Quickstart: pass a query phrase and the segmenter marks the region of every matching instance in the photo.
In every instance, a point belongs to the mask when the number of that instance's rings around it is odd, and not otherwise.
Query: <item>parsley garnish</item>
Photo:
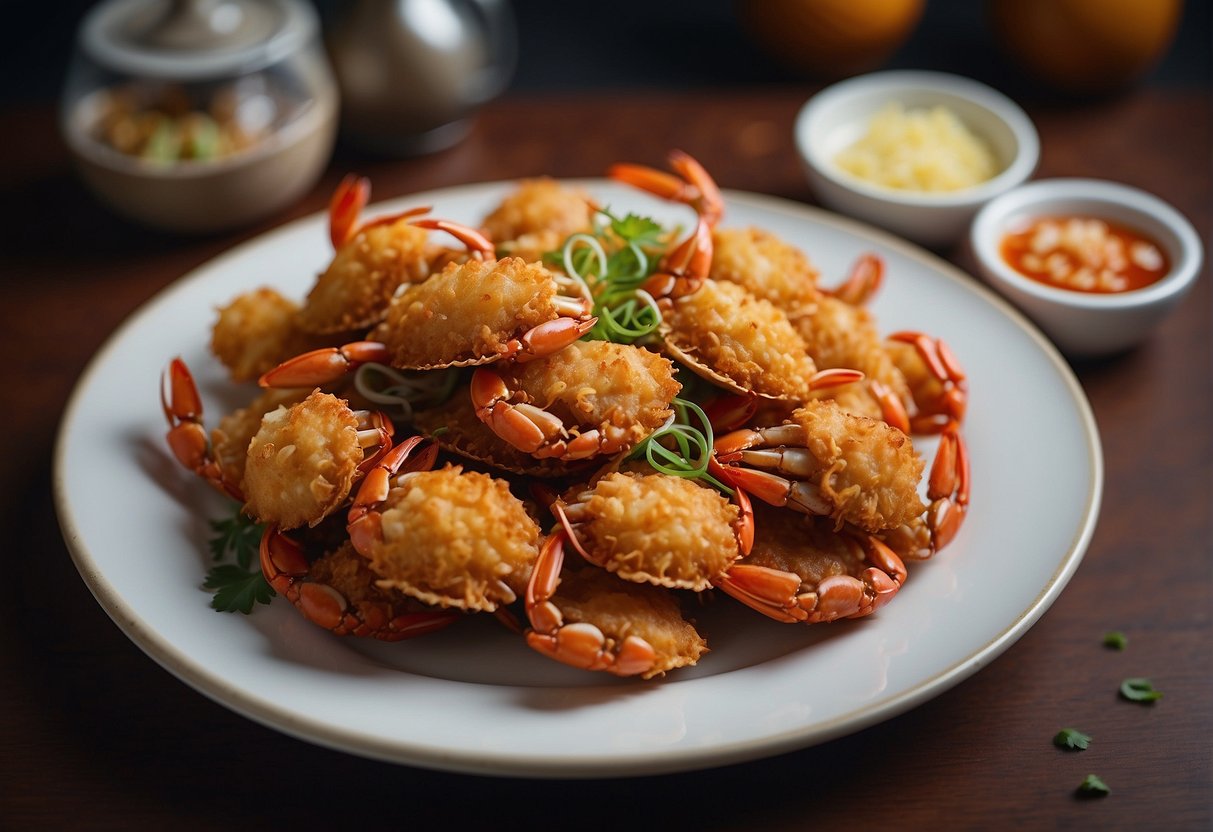
[[[1083,750],[1087,749],[1091,740],[1090,736],[1071,728],[1065,728],[1053,737],[1053,744],[1060,748],[1075,750]]]
[[[1119,631],[1109,631],[1103,635],[1103,645],[1108,648],[1120,651],[1123,651],[1127,646],[1127,638],[1123,632]]]
[[[1077,792],[1080,796],[1097,797],[1102,797],[1110,794],[1110,789],[1096,774],[1088,774],[1087,776],[1077,788]]]
[[[1154,689],[1149,679],[1137,677],[1125,679],[1121,684],[1119,690],[1121,696],[1130,701],[1145,703],[1151,703],[1163,697],[1162,692]]]
[[[210,569],[204,583],[204,587],[215,591],[210,606],[217,611],[250,613],[256,603],[268,604],[276,594],[265,580],[261,570],[251,571],[232,564],[223,564]]]
[[[210,606],[217,611],[250,613],[256,603],[268,604],[276,594],[265,580],[256,558],[264,528],[250,519],[237,507],[232,517],[225,520],[211,520],[210,524],[215,536],[207,544],[215,561],[221,561],[231,554],[237,562],[216,565],[209,571],[203,584],[204,588],[215,591]]]

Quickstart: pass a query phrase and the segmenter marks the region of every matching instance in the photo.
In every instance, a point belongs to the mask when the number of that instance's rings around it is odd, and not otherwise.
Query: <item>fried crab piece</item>
[[[359,215],[370,198],[370,185],[367,179],[350,175],[345,178],[335,192],[330,203],[330,234],[335,251],[332,261],[318,277],[298,315],[299,326],[308,332],[333,333],[367,329],[381,321],[391,299],[401,285],[421,282],[429,276],[439,250],[429,243],[427,229],[446,230],[475,252],[492,253],[492,244],[477,231],[444,221],[420,218],[430,208],[417,207],[398,213],[379,217],[358,226]]]
[[[605,571],[591,567],[563,571],[565,530],[559,529],[545,540],[526,591],[526,610],[532,628],[526,632],[527,644],[545,656],[578,668],[649,679],[681,666],[693,666],[708,649],[705,640],[684,617],[673,593],[659,587],[622,581]]]
[[[860,381],[816,392],[813,397],[834,399],[853,412],[874,418],[880,418],[904,432],[910,432],[910,420],[907,408],[912,402],[910,388],[904,376],[893,360],[879,334],[873,316],[865,309],[829,295],[822,295],[812,311],[794,320],[794,324],[815,364],[822,369],[848,368],[860,371],[865,376]]]
[[[698,375],[732,392],[788,401],[804,401],[820,382],[816,378],[817,368],[807,352],[803,341],[786,315],[771,302],[754,297],[741,285],[704,279],[697,290],[673,299],[664,315],[662,334],[665,349]]]
[[[738,430],[716,439],[715,452],[720,463],[728,467],[729,478],[753,496],[778,507],[786,505],[804,513],[831,517],[839,527],[846,521],[870,533],[906,524],[926,509],[917,492],[925,465],[906,434],[883,422],[848,413],[832,401],[813,401],[794,411],[787,423],[776,427]]]
[[[314,558],[309,550],[311,541],[285,535],[276,525],[269,525],[263,535],[260,548],[260,565],[265,579],[275,591],[287,598],[309,621],[337,635],[374,638],[385,641],[398,641],[427,634],[448,626],[460,617],[459,613],[431,608],[394,590],[376,586],[377,577],[347,539]]]
[[[265,414],[258,430],[248,445],[244,476],[245,512],[261,523],[271,523],[288,530],[304,525],[314,526],[346,502],[354,482],[376,458],[390,446],[392,427],[382,414],[351,410],[345,400],[317,390],[292,407],[281,406]],[[365,450],[371,448],[378,448],[369,457]]]
[[[755,297],[770,301],[792,318],[811,311],[821,294],[817,287],[819,273],[803,251],[765,230],[753,227],[717,229],[713,232],[713,257],[708,275],[711,279],[739,284]]]
[[[263,287],[239,295],[227,304],[217,309],[217,319],[212,329],[210,348],[213,353],[228,370],[233,381],[241,382],[253,380],[285,360],[304,351],[318,348],[332,342],[304,331],[298,321],[299,305],[271,288]]]
[[[483,221],[481,230],[496,243],[498,257],[515,256],[530,262],[539,261],[544,253],[558,249],[570,235],[591,230],[594,208],[591,198],[581,189],[569,187],[549,177],[522,180]]]
[[[451,263],[423,283],[412,285],[393,298],[384,321],[371,332],[369,340],[295,356],[262,376],[259,383],[269,387],[298,387],[333,382],[366,362],[378,362],[409,371],[480,365],[504,359],[526,361],[547,355],[577,340],[594,326],[593,301],[585,284],[516,257],[497,261],[472,260],[464,263]]]
[[[574,548],[587,560],[625,580],[673,588],[700,591],[710,588],[743,553],[739,529],[741,510],[716,491],[685,478],[656,473],[647,474],[612,472],[587,487],[578,487],[552,508],[562,520]]]
[[[578,341],[537,361],[478,369],[472,378],[471,395],[477,414],[496,434],[519,450],[539,458],[554,457],[569,461],[627,450],[664,424],[672,414],[671,402],[682,387],[674,378],[673,364],[666,358],[641,347],[602,341]]]
[[[875,537],[849,527],[838,530],[827,520],[755,505],[756,535],[751,555],[734,566],[718,584],[727,594],[769,617],[782,622],[812,624],[866,616],[888,603],[903,585],[908,574],[902,561],[891,549]]]
[[[953,422],[962,423],[967,407],[968,390],[966,374],[946,342],[918,332],[905,331],[892,334],[885,342],[885,346],[894,362],[907,380],[915,410],[911,420],[911,429],[916,433],[938,433]]]
[[[243,490],[243,481],[249,444],[260,429],[263,417],[268,413],[282,407],[289,407],[303,400],[311,391],[304,389],[265,390],[245,407],[236,410],[222,418],[211,432],[213,456],[221,469],[224,480],[235,484]]]
[[[349,514],[349,530],[354,547],[367,559],[380,587],[396,589],[427,604],[470,611],[492,612],[513,602],[524,591],[539,549],[540,529],[525,507],[503,480],[450,465],[438,470],[410,470],[398,475],[395,470],[410,446],[404,443],[388,453],[367,478]]]

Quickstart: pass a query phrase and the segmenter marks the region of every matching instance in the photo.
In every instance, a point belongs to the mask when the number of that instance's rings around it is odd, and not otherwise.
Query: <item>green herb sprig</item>
[[[1088,797],[1102,797],[1110,794],[1110,789],[1096,774],[1088,774],[1076,790],[1079,796]]]
[[[1123,680],[1118,691],[1122,697],[1130,701],[1144,703],[1151,703],[1163,697],[1163,693],[1155,689],[1148,678],[1136,677]]]
[[[264,528],[247,517],[237,505],[232,517],[227,519],[211,520],[210,525],[215,535],[207,544],[216,562],[231,556],[236,562],[218,564],[209,570],[203,584],[204,588],[214,591],[210,607],[218,611],[250,613],[257,603],[268,604],[276,594],[265,580],[259,565],[255,565]]]
[[[1071,728],[1065,728],[1058,732],[1053,739],[1053,744],[1060,748],[1071,750],[1084,750],[1088,748],[1092,738],[1090,736]]]

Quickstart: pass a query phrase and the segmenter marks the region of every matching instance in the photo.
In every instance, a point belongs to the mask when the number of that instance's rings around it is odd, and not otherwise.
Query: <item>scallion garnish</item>
[[[634,448],[627,458],[631,460],[643,458],[655,470],[668,475],[702,479],[730,497],[734,491],[708,472],[714,441],[711,424],[703,410],[695,403],[675,397],[672,404],[675,412],[663,427],[656,430]],[[693,426],[690,418],[692,414],[702,427],[702,431]]]
[[[355,371],[354,386],[361,395],[373,403],[389,408],[388,415],[403,422],[409,422],[413,420],[415,410],[439,405],[447,401],[453,393],[458,382],[458,373],[453,370],[435,370],[420,372],[405,372],[379,363],[371,362],[362,365]]]

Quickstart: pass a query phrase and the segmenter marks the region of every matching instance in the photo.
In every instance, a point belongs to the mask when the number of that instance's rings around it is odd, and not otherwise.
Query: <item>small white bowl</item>
[[[817,197],[826,207],[870,222],[926,246],[942,248],[962,239],[975,212],[990,199],[1028,180],[1039,159],[1039,140],[1033,124],[1021,108],[1000,92],[968,78],[942,73],[918,71],[889,71],[860,76],[835,84],[812,97],[800,110],[794,128],[795,139],[808,179]],[[998,160],[1001,172],[984,183],[957,191],[928,193],[882,187],[857,178],[838,167],[833,159],[865,134],[873,116],[892,101],[914,109],[942,106],[953,112],[969,130],[988,144]]]
[[[977,214],[970,231],[970,243],[981,274],[988,283],[1030,316],[1064,353],[1072,357],[1095,357],[1123,351],[1139,343],[1162,321],[1196,283],[1204,254],[1200,239],[1187,219],[1165,202],[1141,190],[1108,181],[1085,179],[1051,179],[1038,181],[1013,190],[990,202]],[[999,252],[1003,235],[1039,216],[1064,216],[1070,215],[1090,216],[1125,225],[1153,240],[1164,250],[1171,269],[1161,280],[1140,289],[1119,293],[1097,294],[1052,287],[1028,278],[1007,264]]]

